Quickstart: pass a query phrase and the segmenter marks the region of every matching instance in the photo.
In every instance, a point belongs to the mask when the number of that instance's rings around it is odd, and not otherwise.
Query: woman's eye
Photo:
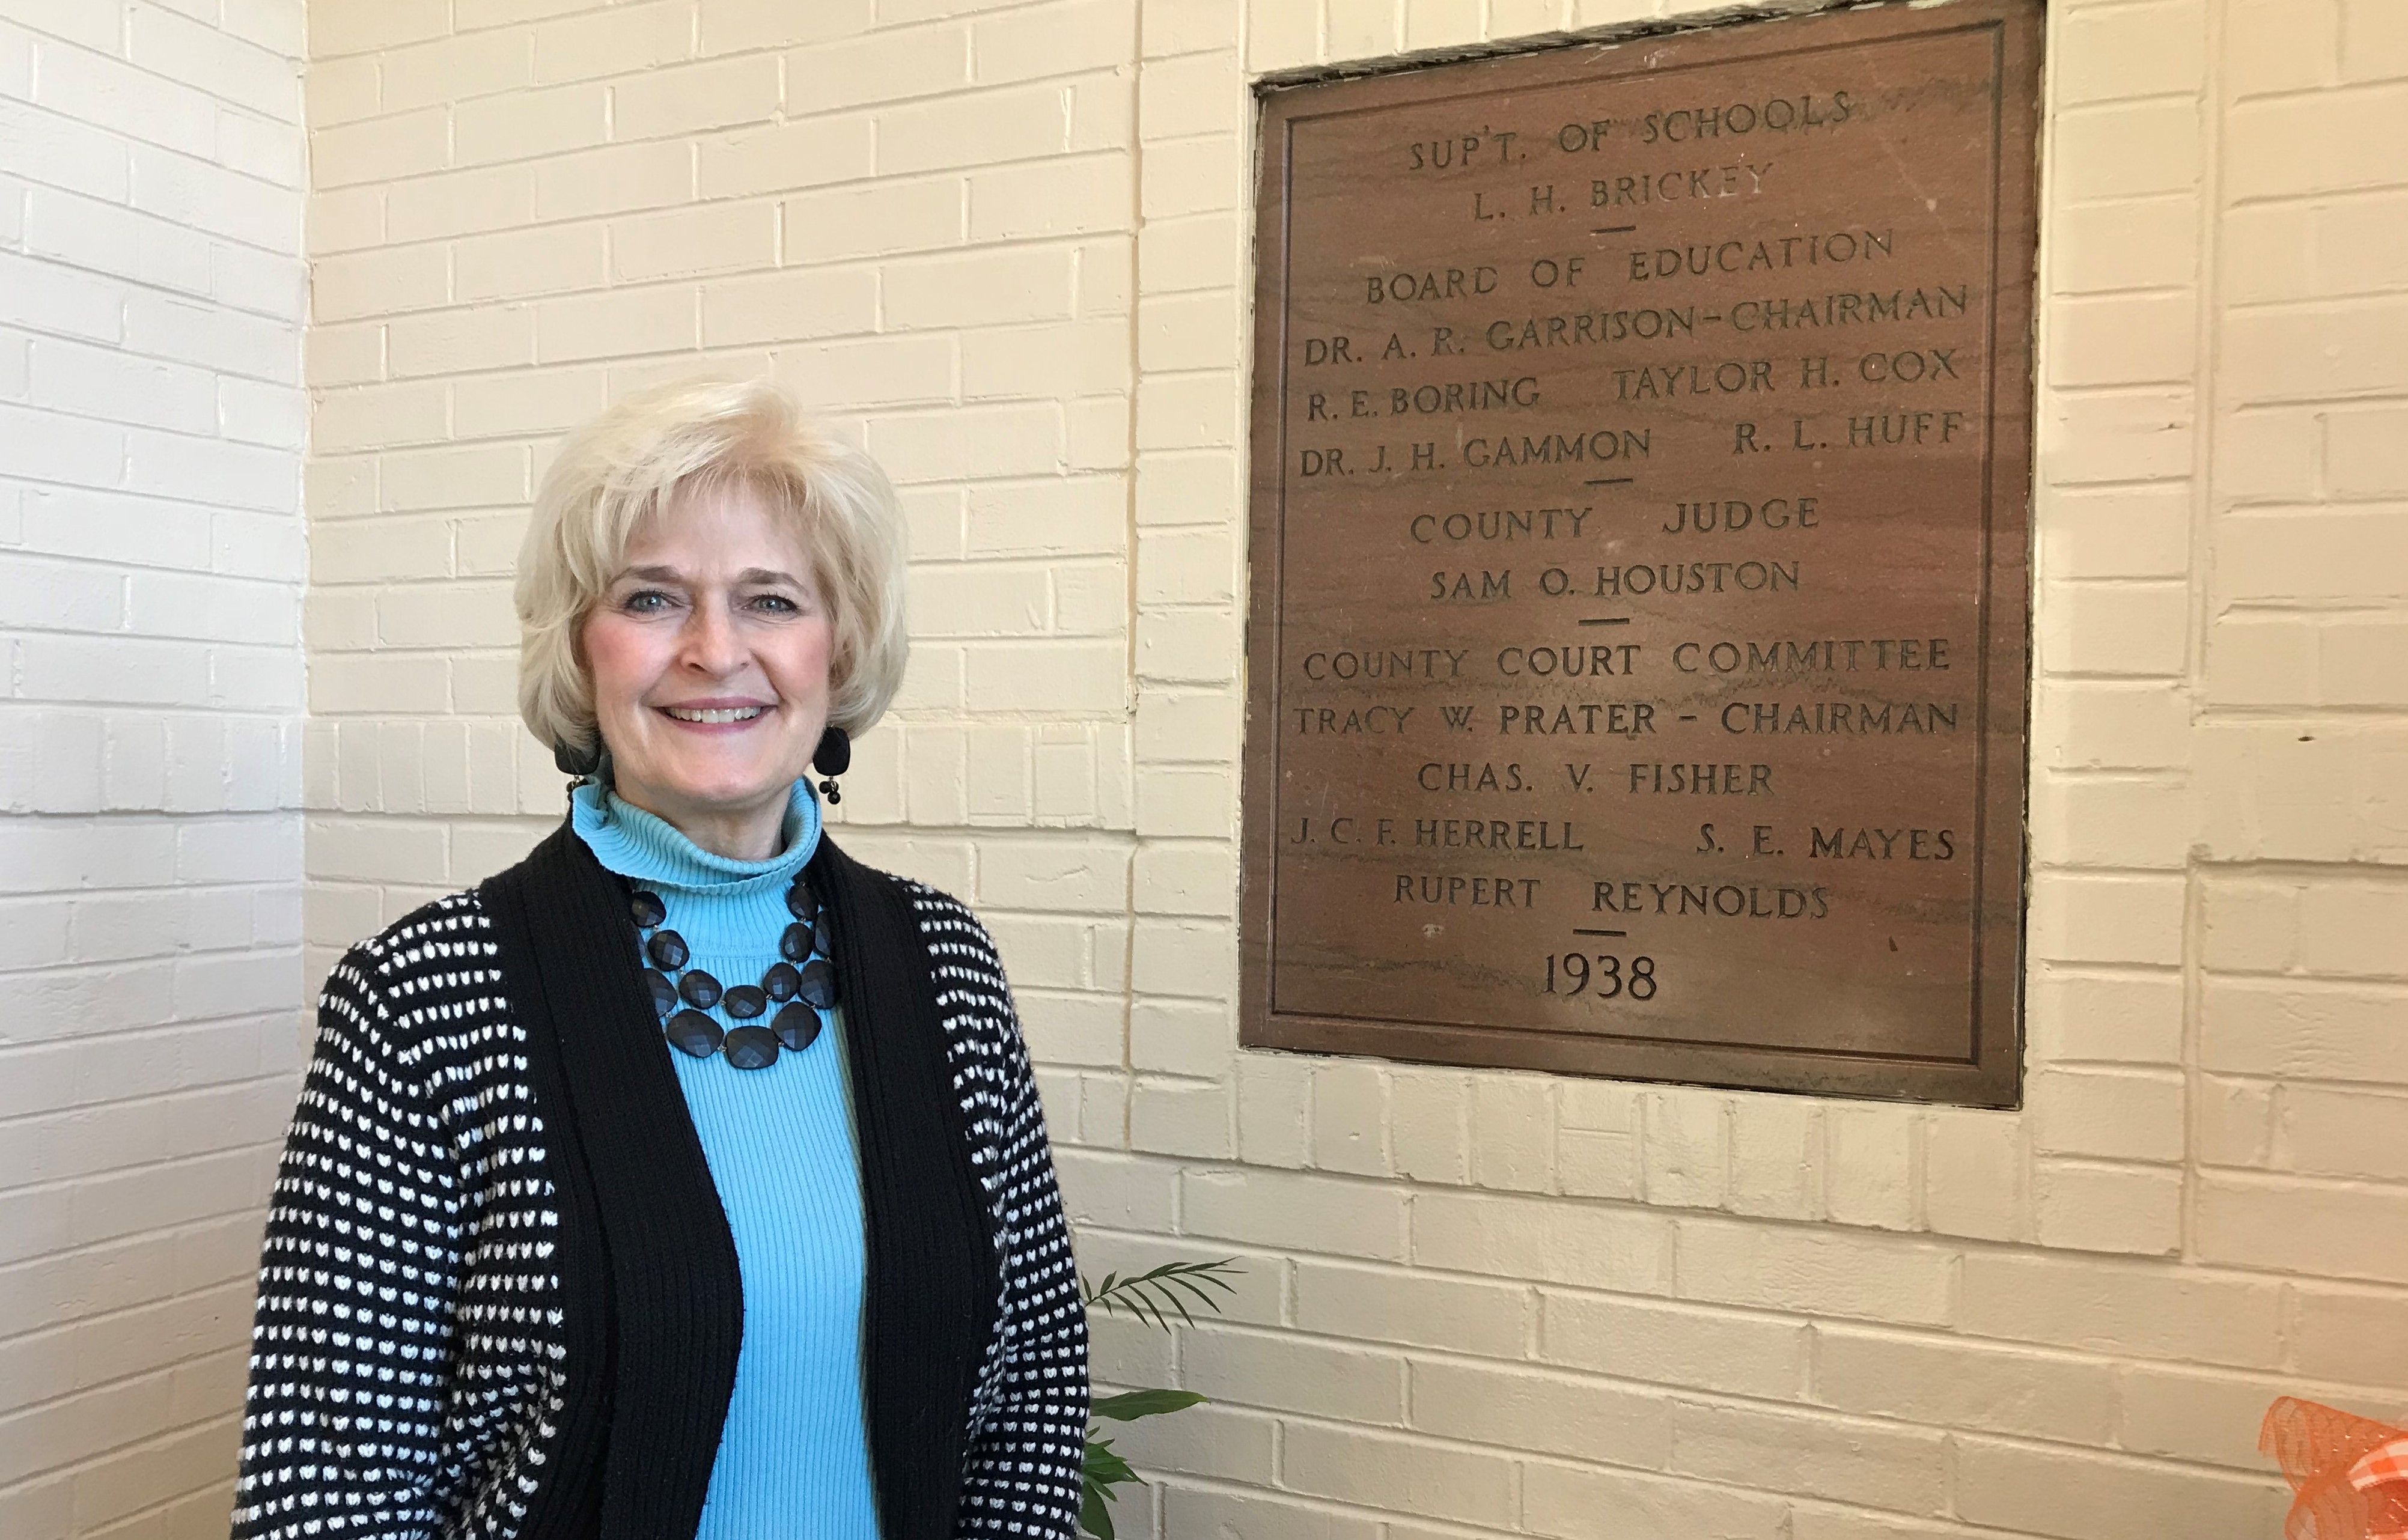
[[[766,593],[755,596],[752,602],[754,606],[781,614],[800,613],[800,606],[792,599],[782,594]]]
[[[669,606],[672,602],[669,595],[658,591],[638,591],[627,595],[622,602],[622,608],[628,613],[640,614],[656,613]]]

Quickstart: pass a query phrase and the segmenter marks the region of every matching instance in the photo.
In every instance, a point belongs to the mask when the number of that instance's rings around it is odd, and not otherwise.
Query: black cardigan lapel
[[[951,1540],[959,1499],[971,1402],[998,1307],[999,1263],[990,1214],[970,1164],[965,1116],[953,1079],[928,952],[904,886],[854,862],[824,836],[808,871],[815,890],[830,906],[865,1198],[868,1269],[864,1373],[870,1447],[883,1540]]]
[[[497,945],[510,1015],[524,1034],[526,1091],[543,1124],[546,1175],[550,1177],[557,1218],[550,1263],[559,1283],[561,1360],[554,1366],[565,1390],[554,1450],[519,1531],[520,1540],[594,1540],[599,1533],[605,1448],[612,1395],[611,1290],[609,1259],[596,1202],[595,1177],[565,1077],[570,1034],[564,1033],[543,981],[561,966],[535,943],[535,919],[550,909],[524,862],[482,884],[479,895]]]
[[[695,1533],[732,1388],[742,1327],[740,1274],[731,1233],[640,976],[637,934],[621,887],[566,823],[522,863],[488,886],[515,888],[529,946],[515,959],[505,947],[505,975],[523,1020],[532,995],[553,1028],[552,1047],[593,1183],[599,1233],[587,1262],[607,1258],[612,1352],[599,1530],[600,1540],[659,1540]]]

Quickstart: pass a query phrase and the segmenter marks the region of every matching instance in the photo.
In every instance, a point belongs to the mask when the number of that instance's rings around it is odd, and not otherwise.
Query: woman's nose
[[[707,604],[696,606],[682,636],[685,663],[698,670],[714,675],[731,674],[741,666],[745,654],[737,628],[722,606]]]

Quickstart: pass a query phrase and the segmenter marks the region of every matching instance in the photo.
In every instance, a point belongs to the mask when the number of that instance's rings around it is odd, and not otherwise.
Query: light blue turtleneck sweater
[[[762,1070],[738,1070],[719,1055],[697,1059],[662,1044],[675,1069],[732,1233],[740,1270],[743,1319],[734,1384],[696,1540],[877,1540],[861,1377],[866,1233],[839,1013],[826,1012],[819,1038]],[[697,966],[728,986],[756,982],[778,958],[777,942],[790,919],[783,897],[794,875],[810,860],[820,834],[820,811],[808,781],[796,782],[785,822],[783,853],[765,862],[734,861],[702,850],[666,822],[588,784],[574,796],[573,827],[604,866],[658,893]],[[714,1008],[723,1029],[738,1024]]]

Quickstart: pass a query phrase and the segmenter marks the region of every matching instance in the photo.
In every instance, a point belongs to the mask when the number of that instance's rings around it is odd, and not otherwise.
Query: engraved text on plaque
[[[1262,119],[1243,930],[1246,1043],[1406,1059],[2001,1105],[2017,1099],[2037,6],[2029,0],[1970,0],[1743,25],[1274,91]]]

